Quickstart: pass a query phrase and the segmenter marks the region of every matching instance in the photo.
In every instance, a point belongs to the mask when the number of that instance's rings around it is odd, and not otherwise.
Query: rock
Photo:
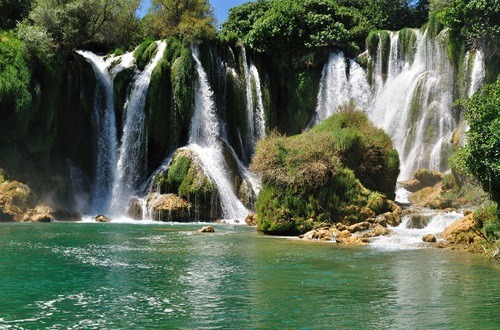
[[[387,212],[383,214],[378,216],[375,220],[375,224],[380,224],[380,225],[385,227],[389,225],[393,227],[394,227],[398,226],[401,222],[401,216],[396,212]]]
[[[135,220],[142,220],[143,218],[143,202],[137,197],[132,197],[130,201],[128,206],[127,215],[131,218]]]
[[[374,234],[374,236],[382,236],[389,235],[392,231],[384,227],[379,224],[377,224],[373,232]]]
[[[4,181],[0,186],[0,221],[4,222],[15,221],[19,222],[23,221],[25,213],[37,206],[37,199],[35,195],[32,191],[29,186],[16,181],[8,182],[10,181]]]
[[[349,233],[349,237],[348,235],[344,233],[343,235],[337,237],[337,243],[354,246],[362,245],[366,245],[367,244],[367,240],[360,238]]]
[[[437,241],[436,237],[432,234],[427,234],[422,237],[422,241],[425,242],[429,243],[433,243]]]
[[[377,215],[376,214],[373,210],[368,207],[363,207],[361,210],[361,217],[366,220],[373,218]]]
[[[81,221],[82,219],[82,214],[77,212],[59,209],[54,211],[53,210],[52,214],[55,220],[62,221]]]
[[[250,226],[256,226],[257,224],[258,219],[256,214],[252,213],[250,213],[245,219],[246,224]]]
[[[426,169],[420,169],[415,172],[414,177],[416,180],[420,181],[423,186],[426,187],[430,187],[435,185],[440,182],[444,179],[444,174],[440,172]]]
[[[363,235],[363,237],[376,237],[389,235],[393,232],[385,227],[384,227],[379,224],[377,224],[374,229],[374,230],[370,232]]]
[[[205,226],[207,227],[204,227],[198,230],[198,232],[203,233],[213,233],[215,232],[214,227],[210,226]]]
[[[352,225],[348,227],[349,232],[354,233],[359,231],[363,231],[369,229],[370,227],[370,223],[368,222],[361,222]]]
[[[50,222],[54,221],[54,218],[52,214],[55,210],[45,205],[41,204],[30,210],[24,214],[22,221],[25,222]]]
[[[335,240],[336,236],[337,236],[333,230],[332,229],[332,228],[325,227],[323,228],[315,229],[308,232],[302,235],[301,235],[303,239],[312,240],[331,241]]]
[[[409,228],[417,229],[421,229],[425,228],[432,219],[432,216],[415,213],[416,214],[411,214],[407,216],[410,218]]]
[[[215,221],[215,223],[220,224],[227,224],[227,220],[221,219],[219,219]]]
[[[341,223],[337,223],[336,225],[336,229],[340,231],[343,231],[348,229],[348,226],[345,225]]]
[[[151,212],[153,220],[161,221],[184,222],[188,222],[193,221],[194,215],[191,214],[192,204],[179,196],[174,194],[163,194],[153,193],[147,196],[147,207]]]
[[[463,211],[464,216],[467,216],[471,214],[473,212],[469,210],[464,210],[466,211]]]
[[[402,186],[407,190],[414,193],[427,187],[432,187],[443,181],[444,175],[443,173],[426,169],[420,169],[415,172],[413,179],[403,182],[402,181]]]
[[[104,215],[100,214],[102,215],[98,215],[94,217],[94,220],[99,223],[103,223],[110,222],[110,219]]]
[[[473,243],[477,236],[474,232],[473,229],[475,226],[473,217],[473,213],[466,216],[455,222],[445,229],[440,236],[450,243],[454,244],[463,243],[468,244]]]

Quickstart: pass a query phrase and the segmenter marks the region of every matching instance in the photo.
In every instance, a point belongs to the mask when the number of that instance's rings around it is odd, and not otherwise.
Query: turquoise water
[[[261,236],[252,228],[240,226],[216,226],[216,234],[200,234],[195,231],[202,225],[159,225],[59,223],[43,224],[0,224],[0,329],[71,329],[206,328],[245,329],[249,328],[300,329],[352,328],[375,329],[444,328],[492,329],[500,327],[500,268],[476,256],[432,249],[384,252],[369,247],[357,248],[342,248],[332,244],[307,243],[302,241]]]

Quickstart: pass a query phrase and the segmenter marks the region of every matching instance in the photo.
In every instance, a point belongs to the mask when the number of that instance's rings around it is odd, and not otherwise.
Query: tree
[[[148,19],[150,23],[151,34],[156,37],[167,38],[165,37],[174,36],[190,40],[201,38],[211,38],[215,36],[215,18],[213,13],[213,9],[208,0],[153,0]]]
[[[489,85],[485,85],[481,92],[476,94],[471,98],[461,102],[466,110],[466,119],[470,129],[467,134],[467,143],[465,151],[465,161],[468,168],[473,175],[477,178],[484,188],[490,195],[493,201],[500,205],[500,76],[495,83]]]
[[[29,20],[32,25],[42,27],[52,39],[56,47],[62,49],[70,51],[76,49],[98,44],[105,45],[115,45],[124,40],[130,41],[130,32],[139,24],[135,12],[141,1],[137,0],[37,0],[29,16]]]

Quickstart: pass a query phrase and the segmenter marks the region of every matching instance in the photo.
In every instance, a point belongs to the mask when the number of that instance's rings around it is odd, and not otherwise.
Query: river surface
[[[435,249],[394,250],[390,251],[369,247],[346,248],[330,243],[314,243],[259,235],[253,227],[216,225],[214,234],[196,233],[201,224],[101,224],[79,223],[21,224],[0,224],[0,329],[137,329],[206,328],[243,329],[256,328],[279,329],[387,329],[427,329],[431,328],[496,329],[500,326],[500,267],[476,256]]]

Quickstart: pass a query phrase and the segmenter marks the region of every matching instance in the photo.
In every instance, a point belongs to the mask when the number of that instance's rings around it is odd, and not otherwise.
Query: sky
[[[214,8],[218,26],[224,22],[227,18],[229,9],[233,7],[238,6],[244,3],[251,1],[252,0],[210,0],[210,2]],[[150,0],[143,0],[139,14],[140,17],[144,16],[148,9],[150,5]]]

